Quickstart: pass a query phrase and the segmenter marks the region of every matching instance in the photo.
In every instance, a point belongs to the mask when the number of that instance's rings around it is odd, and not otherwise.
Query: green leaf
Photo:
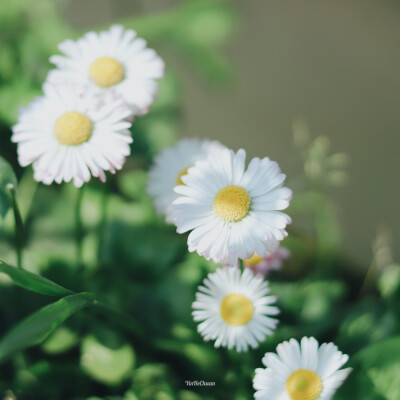
[[[165,399],[165,394],[170,395],[173,393],[170,385],[168,373],[168,366],[163,364],[145,364],[134,371],[133,383],[131,391],[136,395],[138,399],[142,400]]]
[[[378,288],[383,297],[389,299],[395,297],[396,293],[400,293],[400,265],[390,265],[383,270],[381,275],[378,281]]]
[[[386,366],[379,368],[370,368],[367,374],[369,378],[373,384],[375,388],[376,393],[380,395],[389,400],[398,400],[400,397],[400,387],[398,382],[398,378],[400,375],[400,363]]]
[[[13,169],[10,165],[4,158],[0,157],[0,216],[3,217],[5,216],[12,204],[11,199],[9,193],[9,184],[16,188],[17,182]]]
[[[340,346],[351,348],[354,352],[360,350],[365,347],[370,343],[381,341],[386,338],[392,335],[396,328],[396,317],[390,312],[386,308],[385,304],[372,297],[359,300],[356,304],[349,307],[344,314],[339,330]]]
[[[135,360],[135,355],[131,346],[126,344],[116,349],[113,349],[102,344],[93,336],[89,336],[82,342],[82,348],[81,365],[89,376],[96,380],[110,385],[114,385],[118,384],[130,374],[134,366]]]
[[[398,378],[400,370],[400,336],[397,336],[372,345],[361,351],[357,356],[357,361],[359,361],[373,385],[376,393],[389,400],[395,400],[400,398],[400,388],[398,384]]]
[[[398,400],[400,397],[400,387],[398,383],[398,379],[400,371],[400,335],[372,344],[365,348],[354,356],[351,362],[353,371],[341,389],[338,394],[340,399],[377,399]]]
[[[22,350],[39,344],[45,340],[53,331],[72,315],[90,304],[94,301],[94,296],[90,293],[80,293],[67,296],[53,303],[42,308],[38,311],[32,314],[26,318],[5,335],[0,342],[0,362],[2,362],[15,353]]]
[[[6,264],[0,260],[0,273],[4,273],[10,277],[14,284],[28,290],[41,294],[51,296],[57,296],[61,297],[73,294],[73,292],[45,278],[25,270],[19,269]]]
[[[65,327],[60,327],[52,333],[49,337],[45,342],[42,347],[45,352],[49,354],[59,354],[63,353],[67,351],[76,345],[78,341],[78,337],[77,334]]]

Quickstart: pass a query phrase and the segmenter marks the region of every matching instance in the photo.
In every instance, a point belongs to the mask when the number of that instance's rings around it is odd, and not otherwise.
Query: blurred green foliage
[[[10,188],[17,186],[17,180],[13,170],[9,164],[0,156],[0,217],[4,217],[12,206],[12,201],[10,193]]]
[[[289,184],[296,193],[288,213],[294,218],[307,218],[311,231],[298,233],[295,224],[284,244],[293,254],[283,269],[270,275],[272,293],[277,296],[281,311],[279,329],[259,349],[239,354],[203,342],[191,317],[191,306],[197,286],[217,266],[194,254],[188,254],[185,235],[180,236],[156,214],[146,193],[146,170],[155,154],[178,138],[181,96],[179,77],[168,69],[166,78],[160,82],[160,94],[149,115],[135,120],[133,152],[123,171],[109,178],[106,184],[92,182],[83,189],[82,230],[77,244],[75,226],[77,189],[69,185],[47,187],[33,182],[31,171],[17,168],[15,149],[10,143],[10,125],[14,123],[18,110],[40,92],[40,86],[49,68],[48,56],[56,51],[56,44],[67,37],[78,37],[82,32],[73,32],[60,17],[65,2],[41,0],[34,4],[28,0],[0,1],[0,154],[15,167],[18,178],[18,198],[24,225],[24,271],[9,266],[16,264],[13,214],[7,184],[17,185],[14,173],[6,161],[0,158],[0,212],[3,217],[0,227],[0,257],[8,262],[0,265],[0,393],[5,399],[152,400],[248,399],[252,397],[252,377],[266,351],[273,351],[278,343],[292,337],[315,336],[321,341],[333,341],[351,357],[350,364],[355,370],[336,396],[336,400],[398,400],[400,396],[397,378],[400,371],[400,266],[381,254],[389,246],[385,238],[378,240],[368,274],[342,255],[340,226],[329,194],[332,187],[345,184],[347,157],[341,153],[330,155],[327,138],[311,138],[304,123],[296,123],[294,131],[295,142],[300,150],[301,175]],[[205,1],[186,1],[176,8],[158,15],[125,17],[124,25],[135,29],[160,51],[169,50],[177,51],[210,82],[225,80],[232,71],[220,48],[230,36],[237,16],[227,2]],[[215,382],[215,386],[187,386],[186,381]]]

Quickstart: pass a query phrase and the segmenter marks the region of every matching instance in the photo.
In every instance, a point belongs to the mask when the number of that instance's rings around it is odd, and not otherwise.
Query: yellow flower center
[[[230,185],[221,189],[215,196],[213,202],[213,207],[216,214],[222,219],[229,222],[238,221],[242,220],[249,212],[251,199],[247,191],[243,188],[239,186],[234,185]]]
[[[244,259],[244,263],[250,266],[250,267],[254,267],[258,264],[263,260],[257,253],[254,253],[253,256],[245,260]]]
[[[252,302],[248,298],[241,294],[233,293],[226,296],[223,299],[220,306],[220,314],[223,320],[228,324],[232,326],[239,326],[247,324],[251,319],[253,315],[254,310]]]
[[[316,400],[319,396],[322,390],[322,382],[320,378],[314,371],[306,369],[298,369],[291,374],[286,381],[286,390],[292,400]]]
[[[84,114],[80,112],[76,111],[70,111],[60,116],[56,121],[54,127],[54,134],[60,143],[68,145],[78,145],[87,141],[90,137],[92,133],[93,129],[93,125],[91,120]]]
[[[125,73],[123,65],[117,60],[111,57],[105,56],[97,59],[91,64],[89,72],[90,77],[98,86],[105,87],[109,87],[114,85],[118,83],[124,79]]]
[[[188,168],[185,168],[178,174],[176,182],[177,182],[177,185],[184,185],[186,184],[182,181],[182,177],[186,175],[188,173],[188,169],[191,167],[186,167]]]

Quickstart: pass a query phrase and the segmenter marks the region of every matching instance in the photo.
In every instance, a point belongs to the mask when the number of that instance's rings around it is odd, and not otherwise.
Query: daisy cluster
[[[270,271],[279,269],[290,253],[279,244],[287,235],[286,227],[292,220],[283,212],[289,205],[293,192],[284,185],[285,177],[277,163],[267,158],[253,158],[246,164],[246,150],[233,151],[216,141],[192,139],[183,139],[171,148],[164,149],[155,159],[149,173],[148,190],[159,213],[165,215],[167,223],[174,223],[179,234],[187,234],[188,249],[220,265],[215,272],[209,274],[199,287],[193,306],[193,318],[198,324],[198,331],[206,341],[213,340],[216,347],[226,347],[240,352],[259,346],[277,327],[279,310],[265,277]],[[18,123],[14,126],[12,139],[18,146],[19,163],[23,166],[33,165],[35,179],[46,184],[71,182],[80,187],[93,176],[105,181],[107,171],[112,173],[122,168],[130,151],[132,140],[130,129],[135,116],[148,113],[157,93],[157,79],[164,75],[164,62],[134,31],[116,25],[100,33],[89,32],[76,41],[66,40],[58,46],[63,55],[54,55],[49,60],[56,66],[49,74],[43,86],[43,94],[20,112]],[[265,369],[257,369],[254,380],[255,398],[261,400],[329,400],[351,370],[341,368],[348,358],[332,343],[320,345],[314,338],[302,338],[300,345],[294,338],[277,346],[277,353],[267,353],[264,358]]]
[[[175,223],[178,233],[187,235],[188,250],[222,265],[214,272],[209,274],[199,287],[193,306],[193,318],[198,324],[198,331],[206,341],[214,341],[215,347],[226,347],[239,352],[258,347],[277,327],[279,310],[276,304],[276,297],[271,295],[268,283],[264,278],[273,270],[278,270],[290,254],[280,243],[287,235],[286,227],[292,220],[283,212],[289,205],[293,192],[284,186],[285,176],[281,171],[278,164],[268,158],[254,158],[246,165],[246,152],[242,149],[236,152],[215,141],[192,139],[183,139],[174,146],[162,151],[155,159],[149,174],[148,190],[159,213],[164,215],[168,223]],[[315,338],[303,338],[300,345],[294,338],[279,345],[277,349],[278,354],[267,353],[264,358],[265,369],[257,369],[254,380],[255,398],[261,400],[329,400],[348,374],[350,369],[339,370],[349,357],[342,354],[333,343],[319,345]]]
[[[164,75],[164,63],[154,50],[147,48],[146,41],[137,37],[134,30],[125,30],[121,25],[113,25],[109,30],[98,33],[89,32],[76,41],[67,39],[58,45],[62,55],[53,55],[49,61],[56,66],[49,73],[43,87],[43,96],[37,98],[28,106],[20,111],[18,122],[13,128],[12,140],[17,143],[19,163],[23,166],[32,164],[35,180],[48,184],[72,181],[79,188],[93,176],[105,180],[105,171],[113,173],[123,167],[126,158],[130,153],[131,136],[130,129],[135,115],[146,115],[157,94],[157,79]]]

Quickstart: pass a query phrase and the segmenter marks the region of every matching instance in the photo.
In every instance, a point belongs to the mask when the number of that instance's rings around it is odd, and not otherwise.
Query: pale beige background
[[[231,1],[237,8],[241,21],[238,31],[225,50],[236,70],[234,82],[228,87],[211,90],[198,75],[170,55],[165,54],[181,71],[184,82],[183,136],[216,137],[232,148],[245,147],[251,155],[267,155],[279,162],[290,177],[296,174],[291,128],[293,120],[299,117],[306,119],[314,136],[323,134],[330,137],[334,151],[346,151],[351,157],[351,182],[346,188],[336,190],[334,197],[340,208],[346,251],[358,261],[369,261],[371,254],[370,246],[379,223],[384,223],[392,227],[395,245],[400,240],[399,218],[400,188],[399,182],[400,112],[400,2],[392,0],[247,0]],[[84,27],[99,22],[107,22],[127,13],[147,13],[166,9],[179,2],[170,0],[74,0],[67,10],[66,16],[74,26]]]

